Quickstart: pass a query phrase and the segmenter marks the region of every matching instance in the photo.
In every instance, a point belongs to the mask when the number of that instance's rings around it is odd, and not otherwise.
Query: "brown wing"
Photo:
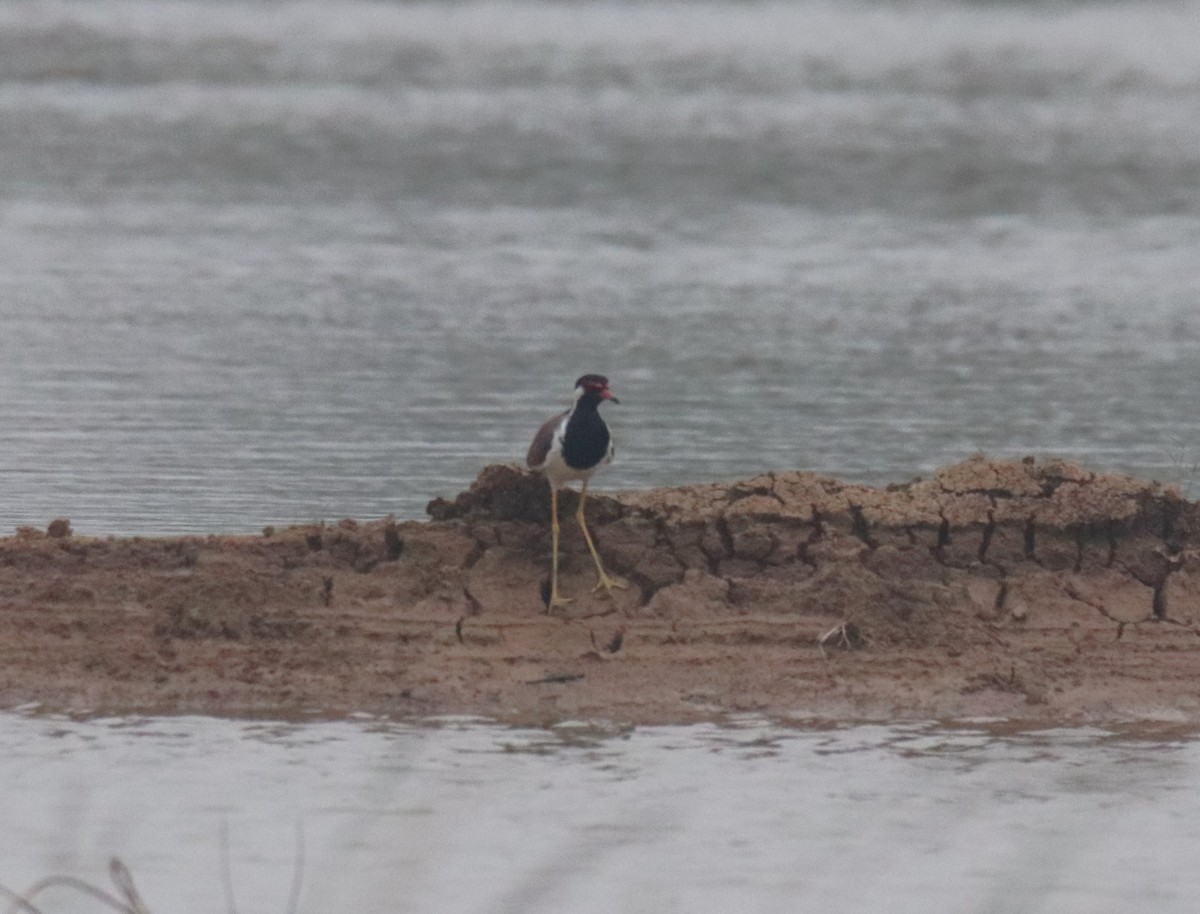
[[[533,469],[539,469],[544,465],[551,449],[553,442],[554,433],[558,425],[569,412],[569,410],[546,421],[537,432],[528,451],[526,460],[527,466]]]

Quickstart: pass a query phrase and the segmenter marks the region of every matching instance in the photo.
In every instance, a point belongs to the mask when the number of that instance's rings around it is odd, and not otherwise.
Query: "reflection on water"
[[[1192,911],[1200,884],[1190,858],[1200,833],[1200,799],[1193,787],[1200,768],[1200,744],[1171,734],[1068,730],[1013,734],[984,727],[949,729],[929,724],[816,728],[745,721],[730,725],[618,729],[565,725],[548,731],[510,729],[466,719],[414,725],[374,720],[297,724],[188,718],[85,720],[2,716],[0,883],[19,889],[51,871],[103,882],[109,856],[122,857],[154,911],[209,912],[223,905],[221,828],[228,826],[230,871],[241,911],[282,911],[290,892],[299,822],[306,847],[300,911],[524,912],[929,911]],[[52,912],[96,909],[55,895]]]

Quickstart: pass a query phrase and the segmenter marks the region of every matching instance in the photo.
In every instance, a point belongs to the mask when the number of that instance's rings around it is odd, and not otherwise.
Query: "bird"
[[[547,600],[547,611],[571,602],[558,593],[559,542],[558,491],[572,481],[579,480],[582,484],[576,518],[597,569],[598,579],[595,589],[603,588],[610,596],[613,588],[626,588],[627,582],[606,573],[587,526],[585,518],[585,506],[589,479],[596,470],[612,461],[614,453],[613,438],[597,407],[606,400],[618,405],[619,401],[610,391],[608,378],[598,374],[584,374],[575,381],[573,407],[546,421],[535,435],[526,458],[528,467],[543,474],[549,482],[551,494],[552,568],[550,594]]]

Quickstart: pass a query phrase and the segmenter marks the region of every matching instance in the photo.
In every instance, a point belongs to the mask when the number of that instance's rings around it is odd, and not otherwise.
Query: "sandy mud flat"
[[[488,466],[465,493],[431,502],[429,521],[355,521],[267,530],[260,535],[98,539],[73,535],[64,520],[0,540],[0,705],[82,713],[189,713],[285,716],[366,713],[406,716],[470,714],[533,725],[584,718],[640,724],[716,720],[731,714],[846,720],[997,717],[1032,724],[1138,721],[1200,724],[1200,563],[1196,551],[1200,510],[1171,487],[1055,461],[1001,462],[975,458],[905,484],[874,488],[793,470],[727,483],[590,497],[592,529],[609,568],[631,584],[613,596],[592,592],[595,570],[571,517],[575,497],[563,499],[563,590],[573,603],[547,615],[542,599],[550,563],[546,482],[512,466]]]

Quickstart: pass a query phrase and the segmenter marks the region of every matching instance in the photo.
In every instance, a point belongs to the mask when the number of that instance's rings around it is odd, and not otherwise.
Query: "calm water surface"
[[[811,910],[854,912],[1193,912],[1200,889],[1194,858],[1200,835],[1200,745],[1190,741],[1133,739],[1101,731],[1047,731],[1016,736],[924,725],[813,730],[760,723],[615,731],[572,725],[549,730],[514,730],[466,720],[415,726],[368,720],[294,725],[194,718],[77,721],[0,715],[2,800],[0,883],[19,890],[51,871],[104,882],[108,856],[121,855],[153,910],[184,913],[225,910],[220,832],[228,830],[230,874],[239,911],[284,911],[291,890],[298,822],[305,840],[301,911],[494,912],[701,912]],[[41,899],[48,912],[97,911],[98,906],[57,890]]]
[[[803,467],[870,482],[898,481],[975,452],[1071,456],[1095,466],[1190,483],[1200,454],[1200,307],[1200,3],[1144,3],[632,2],[555,3],[526,0],[397,3],[170,0],[0,1],[0,529],[67,515],[86,533],[212,532],[343,517],[420,516],[430,496],[459,492],[485,462],[519,459],[539,421],[562,405],[583,369],[609,373],[623,404],[611,410],[620,456],[602,484],[616,489],[743,476],[762,469]]]

